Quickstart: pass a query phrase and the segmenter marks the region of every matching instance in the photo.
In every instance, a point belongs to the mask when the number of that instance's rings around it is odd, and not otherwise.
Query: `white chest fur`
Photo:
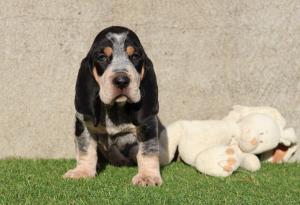
[[[122,123],[118,125],[117,125],[114,123],[112,121],[107,115],[105,118],[105,125],[101,124],[95,127],[92,122],[85,122],[86,125],[91,134],[103,134],[114,135],[122,133],[133,133],[135,136],[137,131],[137,130],[136,126],[131,123]]]
[[[107,115],[105,119],[106,125],[106,127],[105,127],[107,134],[112,135],[114,135],[120,133],[132,133],[136,134],[136,126],[131,123],[123,123],[118,125],[114,124],[108,116]]]

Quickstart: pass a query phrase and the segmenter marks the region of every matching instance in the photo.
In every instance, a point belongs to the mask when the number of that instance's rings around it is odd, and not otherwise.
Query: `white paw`
[[[225,151],[225,161],[222,161],[221,165],[223,168],[223,170],[231,174],[232,172],[238,168],[240,164],[237,158],[237,156],[235,152],[237,151],[231,147],[228,147]]]
[[[150,175],[142,174],[139,174],[135,175],[132,179],[132,184],[140,186],[158,186],[162,184],[162,180],[160,175]]]
[[[93,171],[87,169],[81,168],[74,168],[76,169],[71,169],[64,174],[63,178],[77,179],[84,178],[90,178],[95,177],[96,173]]]

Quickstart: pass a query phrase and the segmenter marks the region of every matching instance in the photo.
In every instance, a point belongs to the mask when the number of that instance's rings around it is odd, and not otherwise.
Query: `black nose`
[[[117,88],[121,89],[125,88],[129,85],[130,81],[130,79],[125,75],[121,75],[119,76],[118,76],[113,79],[113,83]]]

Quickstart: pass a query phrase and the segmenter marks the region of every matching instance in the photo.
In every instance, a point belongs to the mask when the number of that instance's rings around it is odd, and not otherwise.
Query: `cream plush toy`
[[[295,137],[293,130],[283,131],[284,123],[276,114],[274,116],[264,112],[253,112],[237,114],[241,112],[234,109],[224,120],[192,121],[178,121],[170,125],[161,133],[160,140],[160,161],[161,165],[167,164],[173,159],[177,146],[181,159],[185,162],[197,168],[200,172],[214,176],[221,176],[225,177],[230,175],[239,167],[252,171],[257,171],[260,167],[260,162],[258,158],[255,154],[259,154],[267,152],[274,149],[280,143],[292,143]]]
[[[277,147],[267,152],[261,153],[261,158],[262,160],[274,163],[280,163],[282,162],[297,161],[292,159],[298,149],[299,152],[299,138],[296,137],[295,132],[293,128],[286,128],[286,122],[282,115],[281,115],[277,109],[270,107],[250,107],[238,105],[235,105],[230,113],[223,120],[231,120],[237,122],[246,116],[253,113],[258,113],[267,115],[274,119],[279,126],[280,132],[283,137]]]

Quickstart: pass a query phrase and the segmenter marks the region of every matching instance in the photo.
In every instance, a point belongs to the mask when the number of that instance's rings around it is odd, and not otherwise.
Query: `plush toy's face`
[[[270,117],[266,115],[260,114],[251,114],[246,117],[242,119],[239,123],[241,130],[241,135],[239,143],[240,148],[245,152],[249,153],[258,154],[274,149],[279,143],[280,139],[280,130],[278,126],[274,120]]]

